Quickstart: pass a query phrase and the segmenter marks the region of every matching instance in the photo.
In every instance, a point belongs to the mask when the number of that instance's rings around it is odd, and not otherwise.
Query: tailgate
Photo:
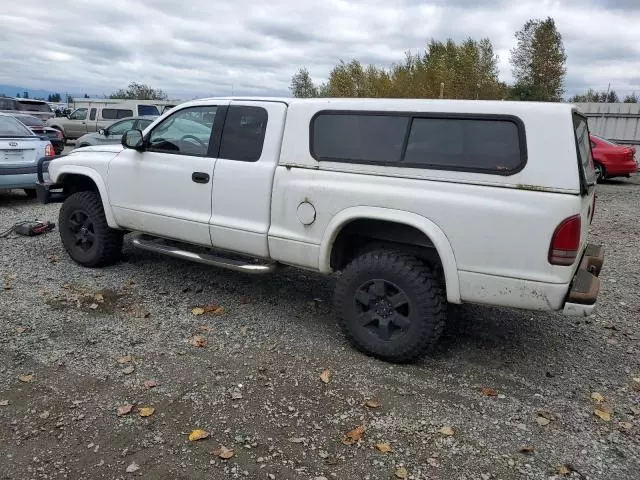
[[[5,167],[19,167],[27,165],[35,165],[39,154],[38,150],[40,146],[40,140],[36,137],[31,138],[20,138],[10,139],[0,138],[0,166]]]

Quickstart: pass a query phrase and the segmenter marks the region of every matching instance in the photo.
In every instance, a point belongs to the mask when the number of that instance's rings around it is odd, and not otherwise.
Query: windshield
[[[46,112],[51,113],[52,111],[48,104],[44,102],[36,102],[21,100],[17,101],[19,102],[23,111],[31,111]]]
[[[15,138],[30,137],[35,136],[30,130],[17,120],[14,117],[4,116],[0,116],[0,137],[7,138]]]
[[[581,165],[581,169],[584,181],[589,185],[594,185],[596,181],[596,176],[592,156],[591,143],[589,137],[588,123],[586,117],[574,113],[573,120],[577,144],[578,160]]]
[[[30,115],[17,115],[14,117],[24,124],[28,126],[35,126],[40,127],[44,126],[44,123],[39,119]]]

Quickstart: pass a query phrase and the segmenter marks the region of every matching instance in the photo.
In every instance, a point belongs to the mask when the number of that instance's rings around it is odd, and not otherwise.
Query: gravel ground
[[[103,270],[84,269],[71,262],[61,247],[57,231],[40,237],[0,239],[0,320],[0,479],[324,479],[591,479],[640,479],[640,390],[632,379],[640,376],[639,298],[640,178],[608,182],[600,186],[592,237],[607,248],[598,313],[586,319],[468,305],[451,308],[445,335],[434,352],[416,365],[392,365],[361,355],[348,346],[338,330],[330,308],[333,279],[289,269],[260,278],[160,257],[125,246],[124,262]],[[57,220],[58,205],[40,205],[18,193],[0,193],[0,230],[22,219]],[[359,442],[345,446],[344,435],[361,424],[365,430]],[[204,429],[210,437],[189,442],[190,431]],[[388,443],[393,451],[385,454],[375,449],[378,443]],[[117,408],[133,404],[130,414],[117,415]],[[193,315],[192,308],[209,305],[205,314]],[[328,368],[328,383],[319,377]]]

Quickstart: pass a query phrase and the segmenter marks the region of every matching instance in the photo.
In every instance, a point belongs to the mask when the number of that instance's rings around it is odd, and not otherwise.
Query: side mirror
[[[141,151],[144,149],[143,142],[143,138],[142,131],[137,129],[127,130],[123,136],[121,142],[125,148],[134,149]]]
[[[99,129],[98,132],[98,134],[105,136],[108,136],[108,131],[105,129]]]

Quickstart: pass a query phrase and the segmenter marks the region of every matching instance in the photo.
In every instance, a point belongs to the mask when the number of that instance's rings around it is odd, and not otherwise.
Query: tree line
[[[567,57],[561,35],[551,17],[544,19],[531,19],[515,34],[516,45],[510,52],[510,62],[514,79],[513,85],[508,85],[499,79],[498,60],[491,41],[487,38],[477,40],[470,38],[459,43],[451,39],[445,41],[431,40],[422,54],[405,53],[405,58],[387,68],[381,68],[374,65],[363,65],[359,60],[341,61],[332,69],[326,82],[321,84],[315,84],[308,69],[302,67],[291,78],[290,91],[294,97],[373,97],[396,98],[431,98],[542,101],[563,101]],[[637,100],[636,95],[627,97],[625,101]],[[607,98],[613,98],[610,92]]]

